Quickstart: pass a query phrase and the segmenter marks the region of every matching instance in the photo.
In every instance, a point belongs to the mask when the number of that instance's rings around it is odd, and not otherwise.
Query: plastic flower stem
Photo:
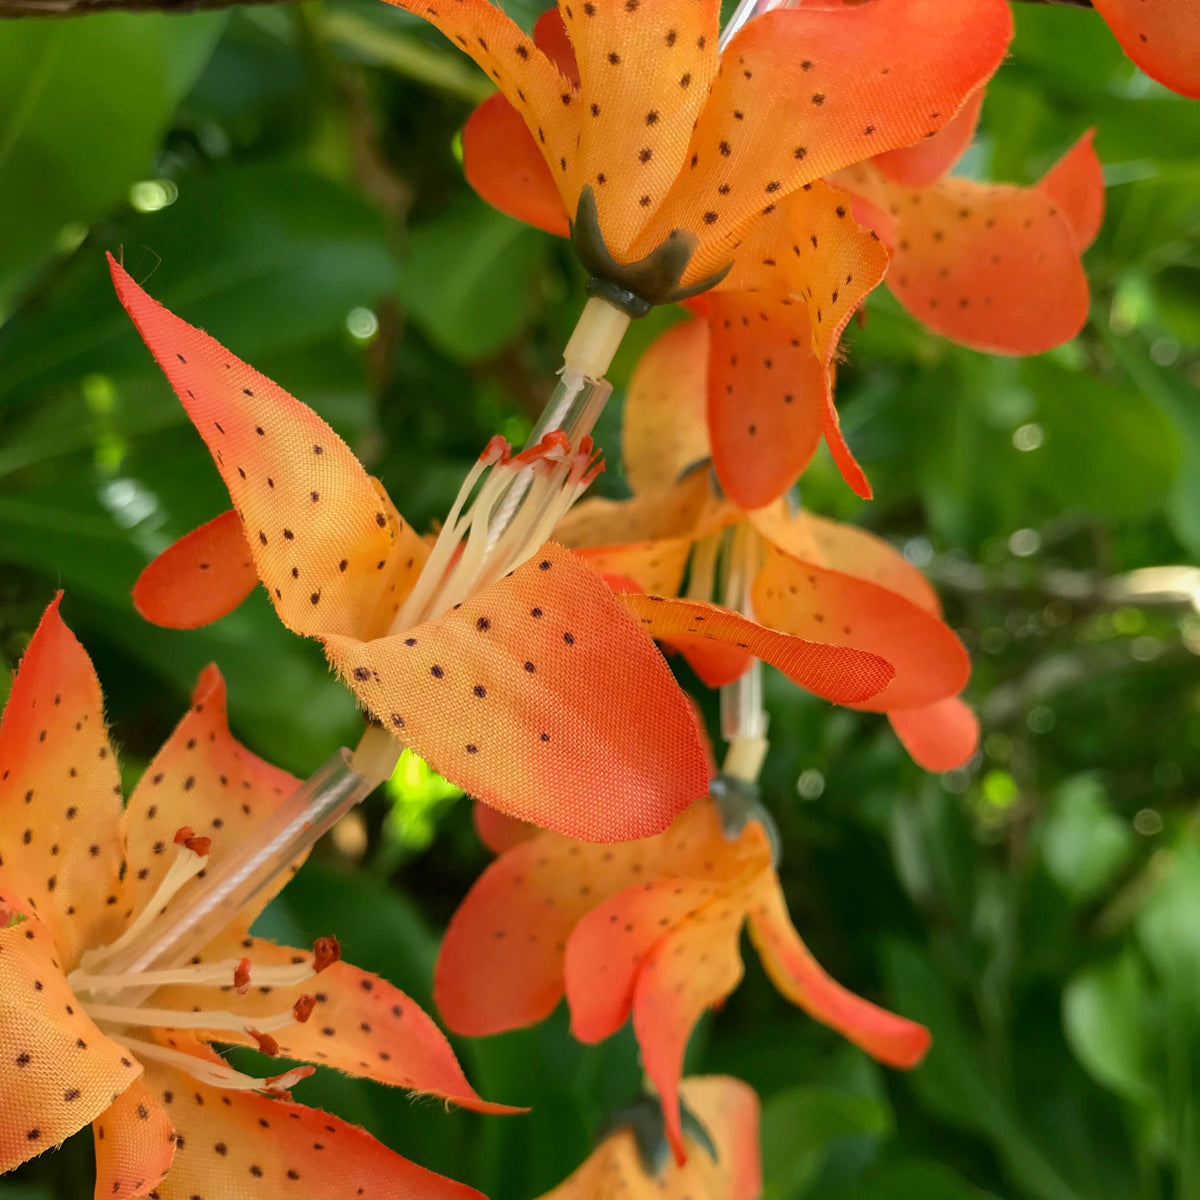
[[[369,726],[354,753],[342,748],[255,828],[253,837],[204,877],[181,904],[173,905],[123,959],[114,961],[111,969],[125,973],[180,964],[203,949],[233,918],[244,905],[290,867],[320,836],[392,774],[403,748],[381,727]],[[604,377],[630,319],[601,299],[588,300],[566,348],[558,383],[527,443],[532,445],[553,429],[563,429],[573,448],[591,432],[612,390]],[[497,537],[519,508],[520,495],[497,518]]]
[[[728,746],[722,772],[747,783],[756,783],[768,748],[768,718],[763,700],[762,665],[760,659],[752,658],[746,671],[735,680],[719,688],[721,729]],[[759,567],[760,544],[757,533],[748,522],[743,521],[734,527],[725,549],[723,606],[753,619],[751,588]]]

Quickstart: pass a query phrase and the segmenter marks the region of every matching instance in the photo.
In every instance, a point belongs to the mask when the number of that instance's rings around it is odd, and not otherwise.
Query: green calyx
[[[598,1129],[595,1140],[597,1145],[619,1130],[627,1128],[633,1133],[643,1167],[648,1177],[657,1178],[672,1160],[672,1151],[665,1132],[665,1121],[660,1100],[657,1096],[645,1094],[629,1105],[611,1114]],[[715,1162],[719,1162],[719,1153],[706,1127],[681,1098],[679,1102],[682,1128],[685,1136],[693,1140]]]
[[[603,299],[633,318],[643,317],[656,305],[679,302],[709,289],[721,281],[733,266],[732,261],[714,273],[687,287],[680,287],[679,283],[698,245],[696,236],[684,230],[674,229],[659,246],[637,262],[621,265],[611,255],[601,233],[595,195],[590,185],[585,185],[580,193],[575,219],[570,224],[571,241],[580,260],[591,276],[587,285],[588,294]]]

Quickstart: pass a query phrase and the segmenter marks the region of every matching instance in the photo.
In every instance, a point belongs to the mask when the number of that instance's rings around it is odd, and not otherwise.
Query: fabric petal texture
[[[89,656],[60,617],[61,592],[46,609],[22,659],[0,723],[0,908],[38,917],[53,937],[67,971],[74,966],[81,949],[98,938],[116,917],[121,859],[118,825],[122,804],[117,764],[106,731],[100,686]]]
[[[1094,0],[1094,6],[1117,37],[1126,53],[1145,73],[1172,90],[1186,96],[1200,99],[1200,0]]]
[[[100,1115],[138,1076],[142,1068],[124,1049],[101,1032],[86,1013],[68,985],[50,928],[32,917],[0,931],[0,1083],[5,1098],[0,1108],[0,1172],[5,1172],[56,1146]]]
[[[235,511],[228,511],[211,520],[178,540],[151,562],[139,577],[132,594],[135,607],[142,616],[153,623],[171,628],[190,629],[209,624],[233,611],[249,596],[259,582],[252,551],[246,540],[241,520]]]
[[[176,1137],[169,1117],[144,1080],[138,1078],[93,1122],[96,1171],[95,1200],[110,1200],[114,1197],[129,1199],[145,1196],[153,1191],[166,1173],[175,1155]]]
[[[687,167],[632,248],[634,258],[658,244],[675,227],[693,230],[704,240],[684,279],[703,277],[726,262],[742,223],[805,183],[889,149],[910,145],[950,122],[961,104],[999,66],[1011,35],[1012,18],[1003,0],[886,0],[882,3],[840,8],[804,7],[765,13],[748,22],[725,49],[720,72],[691,139]]]
[[[797,684],[836,704],[863,704],[884,692],[895,674],[889,660],[868,651],[809,639],[757,623],[717,605],[696,601],[626,593],[619,598],[637,618],[647,635],[682,650],[714,642],[747,652],[778,668]]]
[[[895,184],[914,189],[930,186],[949,171],[969,146],[974,137],[985,94],[985,88],[979,88],[966,99],[952,120],[933,135],[913,145],[876,155],[872,161],[881,174]]]
[[[176,1155],[169,1172],[155,1190],[162,1200],[192,1200],[197,1197],[288,1195],[293,1192],[310,1200],[343,1200],[347,1197],[368,1196],[388,1200],[484,1200],[481,1193],[405,1160],[362,1130],[329,1113],[252,1093],[218,1091],[172,1069],[154,1065],[147,1070],[147,1080],[156,1096],[161,1098],[177,1131]]]
[[[315,413],[201,331],[181,320],[147,295],[110,255],[110,267],[117,293],[207,445],[233,499],[257,568],[284,625],[301,634],[365,636],[377,629],[383,613],[389,618],[413,584],[427,553],[425,543],[401,520],[345,443]]]
[[[585,840],[602,841],[649,835],[666,827],[678,811],[707,790],[707,764],[696,718],[660,654],[643,636],[599,576],[564,548],[548,543],[506,578],[473,594],[454,611],[401,634],[368,642],[336,637],[327,639],[328,656],[365,706],[389,729],[456,784],[507,814]]]

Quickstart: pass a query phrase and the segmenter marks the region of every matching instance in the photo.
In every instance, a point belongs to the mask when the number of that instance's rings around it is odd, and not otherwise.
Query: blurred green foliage
[[[782,872],[796,922],[817,955],[844,982],[933,1026],[934,1051],[911,1077],[888,1074],[780,1001],[751,955],[746,983],[692,1040],[690,1067],[741,1075],[760,1091],[769,1200],[1151,1200],[1200,1196],[1200,701],[1196,558],[1200,552],[1200,109],[1138,76],[1094,13],[1018,4],[1018,38],[984,105],[982,135],[964,167],[974,174],[1028,183],[1091,124],[1108,183],[1106,225],[1086,260],[1093,283],[1093,321],[1074,343],[1032,361],[994,359],[954,347],[920,328],[881,290],[849,337],[838,407],[880,499],[861,505],[822,456],[801,482],[808,506],[879,530],[933,575],[977,665],[969,693],[984,719],[983,751],[967,769],[932,778],[912,767],[878,717],[833,710],[770,679],[773,748],[764,787],[785,839]],[[261,595],[209,630],[170,634],[139,621],[127,593],[150,556],[227,503],[211,462],[110,292],[102,252],[112,250],[161,299],[312,404],[346,436],[418,527],[441,516],[469,462],[492,431],[519,441],[540,409],[583,294],[566,246],[488,210],[463,183],[456,132],[487,83],[434,32],[385,5],[348,1],[176,17],[120,15],[0,25],[0,654],[12,665],[55,586],[67,589],[65,615],[95,657],[128,773],[135,776],[172,724],[201,665],[214,658],[229,677],[234,730],[258,751],[303,774],[355,733],[357,716],[315,649],[283,631]],[[325,1073],[302,1086],[302,1098],[362,1123],[399,1150],[507,1200],[536,1196],[577,1166],[599,1121],[637,1091],[640,1070],[629,1030],[597,1049],[573,1044],[562,1011],[540,1028],[458,1046],[472,1080],[488,1098],[534,1106],[529,1117],[481,1119]],[[365,837],[325,848],[265,917],[266,932],[301,939],[336,930],[351,960],[386,974],[427,1006],[438,931],[486,859],[468,815],[420,771],[365,806]],[[79,1138],[0,1183],[2,1200],[89,1194],[91,1139]],[[611,459],[602,489],[621,495],[619,390],[639,352],[671,313],[636,326],[612,374],[619,392],[598,433]],[[524,0],[509,9],[528,28],[538,9]]]

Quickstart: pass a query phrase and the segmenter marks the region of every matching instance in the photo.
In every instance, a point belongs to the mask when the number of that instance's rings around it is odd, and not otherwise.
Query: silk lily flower
[[[703,137],[697,124],[688,165],[673,185],[669,203],[691,204],[693,191],[716,187],[712,205],[690,229],[701,230],[695,268],[683,273],[687,293],[707,270],[697,308],[711,320],[709,417],[716,473],[726,493],[745,507],[761,506],[790,487],[810,458],[823,431],[851,486],[869,496],[869,487],[843,440],[832,398],[830,367],[844,325],[887,268],[886,251],[849,216],[849,203],[817,178],[808,135],[828,137],[831,96],[819,90],[822,66],[855,54],[844,80],[875,83],[891,75],[896,48],[914,35],[907,22],[927,20],[934,11],[879,3],[869,6],[894,42],[877,41],[881,30],[848,9],[826,13],[809,29],[817,10],[779,12],[753,19],[718,63],[718,87],[735,90],[723,99],[710,99],[698,120],[721,121],[713,106],[728,103],[725,134]],[[626,114],[625,138],[654,142],[665,119],[684,119],[690,110],[637,109],[659,90],[669,91],[679,65],[653,45],[658,36],[672,52],[689,35],[676,6],[611,13],[604,3],[584,5],[582,22],[570,5],[545,13],[535,26],[533,44],[557,66],[578,104],[569,104],[582,127],[581,153],[608,164],[614,150],[593,127],[609,111]],[[525,122],[529,110],[497,94],[480,105],[463,130],[464,165],[469,181],[492,205],[539,227],[580,240],[580,220],[569,221],[580,185],[571,173],[556,172]],[[623,189],[644,184],[658,150],[648,144],[639,151],[639,169],[596,170],[597,197],[619,212]],[[751,180],[761,155],[772,161],[792,127],[803,133],[786,180],[770,178],[760,192]],[[636,62],[592,63],[584,84],[574,41],[595,58],[594,41],[630,39]],[[880,129],[871,118],[859,139],[847,125],[843,142],[818,152],[860,158],[877,150]],[[754,123],[766,87],[784,86],[789,98],[773,127]],[[936,34],[929,35],[923,49],[948,50],[953,20],[966,14],[966,6],[943,5]],[[764,21],[808,48],[788,64],[775,58]],[[950,118],[954,105],[928,107],[926,136]],[[723,210],[758,197],[758,210],[737,208],[736,220],[720,233]],[[973,13],[981,28],[1004,19],[981,8]],[[639,208],[653,204],[654,188],[638,195]],[[661,237],[667,228],[658,216],[649,221]],[[700,31],[696,41],[708,47],[711,31]],[[652,70],[640,60],[649,54],[658,60]],[[604,93],[600,101],[586,105],[591,92]]]
[[[886,283],[907,310],[931,329],[961,344],[996,353],[1031,354],[1042,352],[1075,337],[1087,319],[1089,303],[1088,282],[1079,257],[1099,232],[1104,205],[1104,182],[1089,131],[1032,187],[984,183],[946,175],[972,140],[983,96],[982,89],[936,137],[914,147],[891,152],[837,174],[833,181],[874,207],[876,232],[895,252]],[[870,222],[870,209],[859,214]]]
[[[476,882],[448,925],[435,972],[435,999],[448,1027],[461,1034],[484,1035],[528,1025],[546,1017],[566,992],[575,1037],[593,1043],[614,1034],[631,1014],[645,1069],[662,1100],[668,1136],[680,1162],[685,1151],[677,1096],[684,1051],[693,1026],[706,1009],[720,1003],[736,988],[742,973],[738,936],[744,923],[775,987],[789,1000],[887,1065],[908,1068],[920,1061],[930,1041],[926,1029],[855,996],[829,977],[810,954],[790,921],[766,833],[757,820],[748,820],[736,838],[727,837],[717,805],[704,799],[679,816],[669,830],[653,838],[602,848],[547,833],[535,833],[509,846]]]
[[[965,98],[997,69],[1011,33],[1011,17],[1001,0],[880,0],[870,15],[853,8],[806,7],[765,13],[748,21],[720,54],[717,0],[563,0],[558,9],[566,33],[531,39],[488,0],[396,0],[400,5],[434,24],[477,62],[501,90],[473,119],[468,144],[495,139],[487,163],[468,161],[468,173],[487,198],[518,216],[572,237],[596,290],[637,316],[646,306],[690,295],[717,280],[744,247],[763,240],[759,227],[791,193],[829,173],[882,151],[914,143],[949,120]]]
[[[512,814],[586,839],[613,840],[658,832],[707,786],[707,766],[696,718],[665,663],[593,569],[544,537],[586,484],[593,469],[589,446],[572,456],[561,433],[515,457],[495,438],[469,475],[433,549],[415,533],[342,441],[316,414],[207,336],[159,306],[113,261],[117,292],[207,445],[236,506],[165,550],[140,577],[133,596],[141,613],[174,628],[201,625],[235,608],[261,580],[285,626],[323,642],[328,658],[362,703],[389,731],[465,790]],[[534,477],[521,507],[502,533],[497,518],[513,485],[531,472]]]
[[[959,697],[971,669],[965,648],[942,618],[938,597],[922,574],[888,544],[865,531],[804,512],[792,514],[784,501],[746,513],[715,493],[706,464],[710,451],[704,417],[705,393],[704,346],[712,334],[702,321],[690,320],[672,327],[651,346],[636,368],[627,396],[623,441],[627,476],[636,496],[623,502],[595,498],[579,506],[559,527],[558,536],[626,593],[621,597],[653,636],[684,654],[705,683],[715,688],[734,681],[749,667],[751,653],[780,666],[777,647],[801,638],[881,656],[894,671],[886,685],[870,697],[836,697],[789,670],[793,681],[855,708],[884,713],[914,759],[929,771],[961,766],[975,750],[979,728],[973,713]],[[728,608],[754,612],[754,628],[766,631],[759,640],[729,635],[713,615],[713,596]]]
[[[63,623],[57,598],[46,611],[20,665],[0,726],[0,906],[11,920],[0,934],[0,1171],[10,1170],[92,1123],[96,1150],[96,1198],[223,1196],[296,1186],[313,1198],[355,1195],[478,1197],[478,1193],[406,1161],[354,1126],[290,1101],[287,1090],[314,1070],[303,1066],[261,1079],[234,1069],[208,1047],[210,1042],[244,1044],[295,1060],[308,1060],[485,1111],[505,1111],[480,1099],[467,1082],[444,1036],[418,1005],[384,980],[341,962],[335,938],[321,939],[310,953],[252,937],[250,926],[277,886],[260,895],[188,965],[153,969],[135,965],[152,944],[153,918],[187,905],[198,877],[238,847],[298,782],[236,743],[226,725],[224,681],[214,666],[202,673],[190,710],[143,774],[123,812],[117,763],[105,727],[100,687],[87,653]]]
[[[681,1096],[700,1127],[686,1136],[687,1158],[682,1166],[668,1158],[663,1163],[648,1162],[640,1128],[617,1124],[600,1142],[591,1156],[564,1182],[544,1196],[541,1200],[599,1200],[620,1195],[630,1200],[757,1200],[762,1190],[758,1097],[747,1084],[727,1076],[689,1077],[681,1086]]]
[[[1117,38],[1126,54],[1145,73],[1172,90],[1186,96],[1200,99],[1200,0],[1093,0],[1094,6]]]

